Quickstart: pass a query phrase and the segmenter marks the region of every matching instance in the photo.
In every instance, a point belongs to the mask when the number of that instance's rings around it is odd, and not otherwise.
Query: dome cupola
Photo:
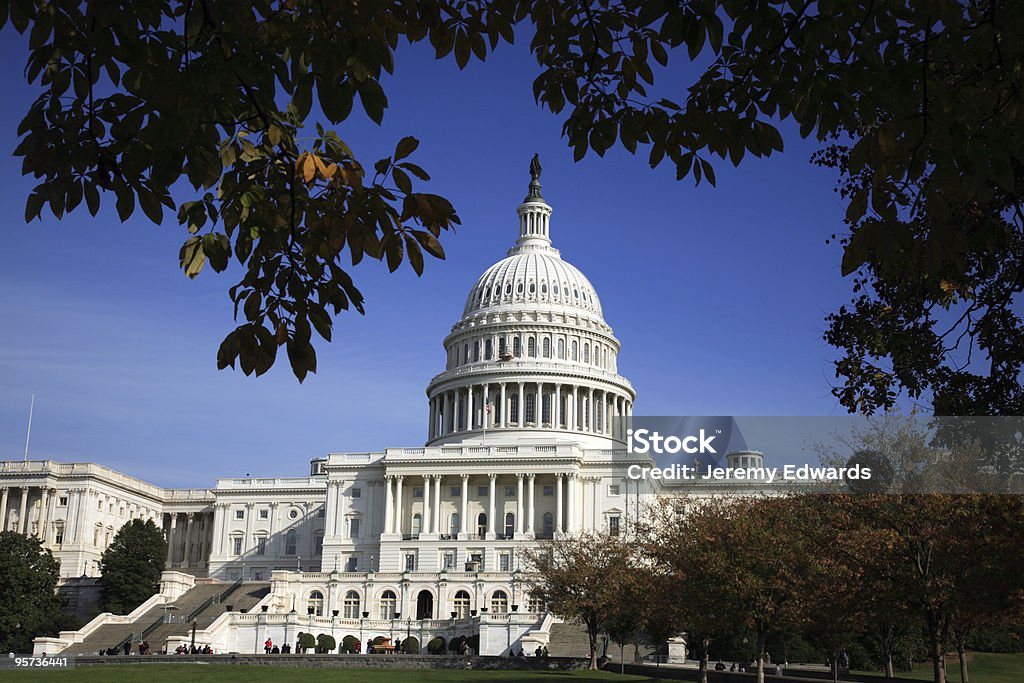
[[[448,356],[445,370],[431,381],[427,390],[430,406],[428,445],[474,441],[572,441],[595,447],[612,447],[614,418],[630,414],[635,394],[629,382],[617,373],[618,341],[604,319],[599,299],[592,283],[551,245],[551,208],[541,194],[539,158],[535,155],[530,165],[531,178],[526,198],[517,208],[520,236],[504,258],[486,269],[471,288],[461,317],[443,343]]]

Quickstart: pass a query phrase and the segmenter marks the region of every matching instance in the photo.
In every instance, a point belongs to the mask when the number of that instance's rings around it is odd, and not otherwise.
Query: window
[[[68,503],[68,497],[66,496],[60,496],[58,499],[58,505],[62,507],[66,507]]]
[[[542,413],[542,423],[551,423],[551,402],[552,396],[549,394],[543,394],[541,399]]]
[[[508,612],[508,595],[502,590],[497,590],[492,595],[490,604],[491,612],[498,614],[504,614]]]
[[[452,513],[450,520],[450,535],[454,536],[458,534],[461,528],[461,522],[460,513]]]
[[[355,591],[348,591],[345,595],[343,603],[343,616],[347,619],[355,619],[360,617],[360,601],[359,594]]]
[[[499,556],[499,570],[505,572],[511,571],[511,555],[508,553],[501,553]]]
[[[321,534],[317,534],[314,538],[314,554],[317,556],[321,556],[323,552],[323,548],[324,536]]]
[[[530,393],[525,396],[525,412],[524,421],[527,423],[531,423],[535,421],[535,394]]]
[[[413,497],[416,498],[423,498],[423,488],[421,487],[414,487],[413,490]]]
[[[293,529],[287,532],[285,539],[285,555],[295,555],[297,551],[297,532]]]
[[[616,496],[620,495],[620,486],[617,484],[611,484],[608,488],[608,493],[612,496]]]
[[[541,613],[546,611],[546,605],[541,597],[538,595],[531,593],[528,600],[528,611],[531,613]]]
[[[361,488],[357,487],[352,487],[350,490],[350,497],[354,499],[361,498]]]
[[[519,422],[519,402],[517,394],[513,394],[510,398],[510,406],[509,410],[510,414],[510,421],[517,423]]]
[[[506,339],[503,337],[499,339],[499,349],[498,353],[499,357],[507,356],[507,346]]]
[[[553,535],[553,517],[551,512],[545,512],[542,519],[543,529],[543,534],[549,537]]]
[[[346,558],[346,572],[353,572],[357,571],[358,565],[358,556],[353,555]]]
[[[487,517],[486,513],[480,513],[478,517],[477,524],[477,534],[481,536],[485,535],[487,530]]]
[[[259,519],[262,520],[267,520],[269,517],[269,510],[267,509],[260,509],[259,512]]]
[[[405,571],[411,572],[416,570],[416,554],[411,552],[406,554],[404,560]]]
[[[242,549],[243,539],[240,537],[233,537],[233,554],[236,556],[240,556],[242,553]]]
[[[620,532],[620,517],[617,515],[613,515],[608,517],[609,535],[614,537],[619,536]]]
[[[454,568],[455,564],[456,555],[455,551],[445,551],[443,555],[442,566],[444,570],[451,570]]]
[[[469,345],[467,342],[465,345],[464,343],[464,363],[468,363],[470,362],[470,358]]]
[[[478,497],[487,497],[489,493],[488,486],[478,486],[477,493]]]
[[[64,530],[62,526],[59,526],[56,528],[54,542],[57,545],[61,545],[64,541]]]
[[[514,534],[515,528],[515,515],[510,512],[505,515],[505,520],[504,533],[507,538],[511,538]]]
[[[360,518],[356,517],[349,518],[349,538],[358,538],[360,530]]]
[[[386,590],[381,596],[379,602],[379,618],[385,620],[393,619],[396,611],[397,600],[394,592],[390,590]]]
[[[564,339],[558,339],[557,344],[557,359],[565,359],[565,343]]]
[[[527,355],[530,357],[536,357],[536,339],[532,336],[527,339]]]
[[[554,496],[554,485],[544,485],[542,488],[542,496]]]
[[[467,619],[470,615],[470,597],[467,591],[463,590],[459,590],[455,595],[454,600],[454,610],[458,619]]]
[[[419,536],[422,530],[422,517],[420,513],[413,514],[412,523],[412,527],[411,532],[414,537]]]
[[[237,509],[239,510],[235,510],[235,518],[236,520],[240,520],[244,519],[245,514],[244,509]]]
[[[583,353],[583,363],[590,363],[590,348],[589,344],[584,344]]]
[[[450,488],[450,495],[453,497],[461,497],[461,487],[455,486],[451,487]]]
[[[517,336],[513,338],[513,355],[517,357],[521,355],[521,342],[520,337]]]
[[[474,341],[473,346],[473,361],[477,363],[480,359],[480,345],[479,341]]]
[[[261,556],[266,554],[266,547],[267,537],[257,537],[257,543],[256,554]]]
[[[309,595],[307,602],[307,611],[315,616],[323,616],[324,602],[323,594],[319,591],[314,590]]]
[[[571,346],[571,360],[575,361],[578,360],[578,342],[575,340],[573,340]]]
[[[299,516],[299,512],[298,510],[293,508],[289,511],[288,515],[290,519],[295,519]]]
[[[504,496],[507,498],[515,498],[515,487],[507,484],[504,488]]]
[[[545,337],[542,341],[542,353],[543,357],[547,358],[551,358],[551,342],[549,338]]]
[[[484,352],[485,360],[492,360],[492,353],[493,349],[492,344],[492,340],[490,339],[485,340]]]

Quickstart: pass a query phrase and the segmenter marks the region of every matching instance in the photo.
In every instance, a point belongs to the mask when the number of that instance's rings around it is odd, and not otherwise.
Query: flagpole
[[[35,394],[32,392],[30,406],[30,412],[29,416],[24,455],[24,461],[28,462],[29,445],[31,430],[34,408],[34,400]]]

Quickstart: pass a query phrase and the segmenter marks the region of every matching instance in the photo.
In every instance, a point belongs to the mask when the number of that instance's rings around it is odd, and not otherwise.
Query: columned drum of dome
[[[428,445],[470,442],[508,443],[550,441],[578,443],[587,447],[610,448],[619,435],[613,433],[615,418],[631,414],[635,393],[630,383],[616,371],[619,343],[603,316],[600,302],[592,283],[551,246],[550,220],[553,208],[542,198],[538,165],[532,165],[528,195],[518,207],[519,238],[505,258],[489,267],[471,288],[461,317],[444,341],[446,369],[432,379],[427,389],[429,408]]]

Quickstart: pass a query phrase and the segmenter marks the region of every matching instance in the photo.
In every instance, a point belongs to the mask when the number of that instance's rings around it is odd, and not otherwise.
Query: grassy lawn
[[[95,683],[126,682],[158,683],[164,681],[178,683],[233,681],[251,683],[297,681],[313,683],[344,680],[372,683],[485,683],[517,682],[530,683],[594,683],[614,681],[647,682],[655,679],[635,676],[623,676],[601,672],[554,672],[374,669],[311,669],[276,667],[186,664],[178,665],[163,665],[86,666],[64,671],[0,671],[0,680],[20,683],[41,682]]]
[[[968,672],[971,683],[1019,683],[1024,680],[1024,654],[968,653]],[[928,681],[932,681],[932,671],[930,662],[917,666],[913,672],[898,672],[897,676],[903,678]],[[957,658],[948,658],[946,663],[947,681],[951,683],[961,683],[959,664]],[[877,672],[863,672],[873,674]]]

